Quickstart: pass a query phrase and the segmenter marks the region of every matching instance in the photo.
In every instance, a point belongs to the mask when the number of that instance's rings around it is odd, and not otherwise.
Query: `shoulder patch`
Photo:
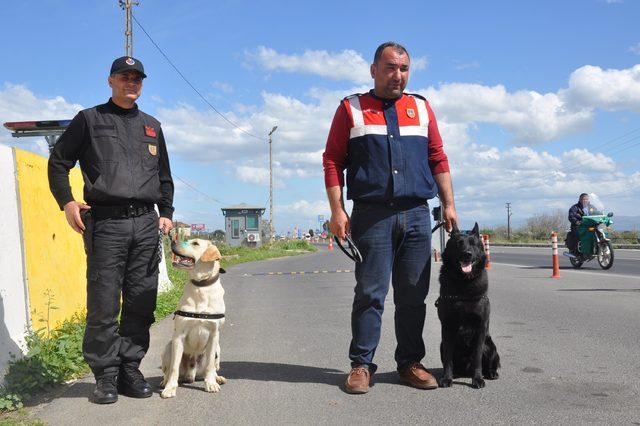
[[[407,93],[407,95],[422,99],[423,100],[427,101],[427,99],[423,96],[419,94],[413,93]]]

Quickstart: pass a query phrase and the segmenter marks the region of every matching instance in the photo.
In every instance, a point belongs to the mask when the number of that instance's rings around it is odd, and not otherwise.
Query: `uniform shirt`
[[[438,190],[432,175],[449,171],[448,159],[444,151],[435,116],[426,99],[418,95],[403,94],[401,98],[394,100],[381,99],[371,91],[365,94],[351,96],[344,99],[336,111],[327,140],[326,149],[323,155],[323,163],[326,187],[344,186],[343,171],[347,169],[347,199],[374,202],[386,202],[399,199],[415,199],[426,200],[434,197]]]
[[[161,217],[172,219],[174,189],[164,137],[159,122],[152,117],[137,109],[137,105],[130,109],[121,108],[110,99],[107,103],[79,112],[55,145],[49,158],[48,171],[50,188],[61,210],[67,202],[73,201],[68,175],[71,168],[79,161],[84,181],[84,199],[89,205],[120,206],[135,202],[157,204]]]

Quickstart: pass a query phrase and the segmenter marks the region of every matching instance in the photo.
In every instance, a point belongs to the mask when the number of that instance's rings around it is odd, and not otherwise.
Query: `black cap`
[[[147,77],[144,72],[144,68],[142,62],[132,57],[125,56],[117,59],[113,61],[110,72],[110,75],[122,73],[129,71],[135,71],[141,74],[143,78]]]

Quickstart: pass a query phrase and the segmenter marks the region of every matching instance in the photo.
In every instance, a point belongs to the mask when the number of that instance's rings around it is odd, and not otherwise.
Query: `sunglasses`
[[[347,234],[344,239],[347,243],[348,251],[342,244],[340,238],[334,235],[334,240],[340,249],[351,259],[357,263],[361,263],[363,259],[361,254],[357,247],[353,241],[349,234]]]

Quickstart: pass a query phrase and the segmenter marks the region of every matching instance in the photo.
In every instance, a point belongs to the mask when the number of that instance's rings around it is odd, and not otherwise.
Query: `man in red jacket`
[[[434,114],[425,98],[419,95],[403,93],[409,79],[410,59],[407,50],[397,43],[388,42],[378,46],[370,69],[375,88],[367,93],[349,96],[342,101],[334,117],[323,158],[326,187],[332,213],[330,224],[331,232],[341,238],[350,233],[364,260],[356,265],[356,283],[352,314],[352,339],[349,352],[352,368],[344,386],[349,393],[366,393],[376,368],[373,359],[380,337],[381,319],[390,279],[394,287],[396,347],[395,358],[401,382],[422,389],[437,388],[437,381],[420,362],[426,353],[422,337],[431,267],[431,227],[428,200],[439,194],[447,230],[457,221],[448,160],[444,150]],[[355,201],[351,219],[343,208],[344,169],[346,169],[347,198]]]

